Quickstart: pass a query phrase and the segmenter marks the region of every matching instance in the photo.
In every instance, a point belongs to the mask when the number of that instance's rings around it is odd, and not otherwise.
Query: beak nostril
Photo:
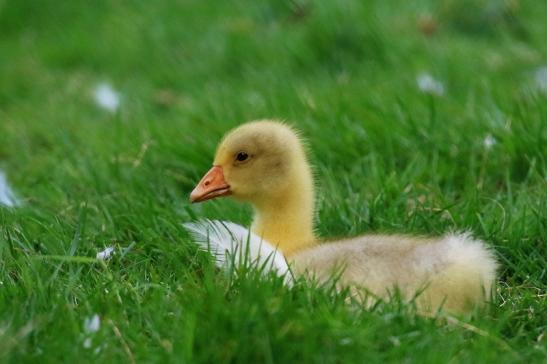
[[[192,203],[196,202],[200,202],[211,199],[232,194],[229,186],[224,179],[222,167],[218,166],[213,166],[199,181],[197,185],[191,193],[190,196],[190,200]]]

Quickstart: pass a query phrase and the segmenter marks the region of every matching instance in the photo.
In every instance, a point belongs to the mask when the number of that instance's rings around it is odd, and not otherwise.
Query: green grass
[[[547,64],[546,2],[536,1],[304,1],[94,1],[0,0],[0,164],[24,204],[16,209],[0,208],[0,360],[6,362],[174,362],[181,363],[248,362],[319,362],[323,363],[404,362],[546,362],[547,290],[547,96],[535,87],[534,71]],[[246,120],[271,117],[288,120],[308,138],[319,185],[317,224],[321,237],[349,235],[372,231],[438,234],[451,230],[470,230],[494,249],[501,263],[495,302],[475,316],[457,323],[444,323],[414,315],[412,308],[396,302],[381,304],[369,311],[345,303],[345,295],[301,283],[289,290],[277,277],[260,278],[254,270],[232,277],[216,270],[208,255],[196,250],[180,223],[201,217],[229,219],[246,225],[250,219],[250,209],[225,199],[191,206],[187,195],[211,161],[217,141],[226,130]],[[113,115],[97,107],[91,95],[96,84],[109,81],[122,95],[120,111]],[[424,95],[416,86],[416,75],[426,71],[445,84],[445,96]],[[110,244],[118,253],[106,264],[89,259]],[[83,322],[96,313],[102,318],[99,331],[86,334]],[[418,28],[429,13],[437,30],[429,37]],[[483,144],[489,134],[497,141],[490,149]],[[92,347],[83,347],[88,337]]]

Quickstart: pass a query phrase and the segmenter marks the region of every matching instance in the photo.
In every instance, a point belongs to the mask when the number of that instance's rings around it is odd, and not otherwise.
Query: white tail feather
[[[264,270],[264,272],[273,271],[279,275],[284,277],[287,284],[292,284],[292,276],[287,263],[283,254],[269,243],[250,231],[249,229],[231,222],[205,219],[195,222],[182,224],[202,250],[211,252],[215,258],[216,265],[221,268],[227,268],[232,262],[237,265],[247,258],[250,263],[256,264]]]

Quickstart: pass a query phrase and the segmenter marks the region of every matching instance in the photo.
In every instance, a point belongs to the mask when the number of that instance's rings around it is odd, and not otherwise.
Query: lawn
[[[547,362],[547,230],[547,2],[510,0],[331,1],[103,1],[0,0],[0,167],[13,191],[12,207],[0,206],[0,361],[18,363],[101,362],[254,363],[477,362]],[[216,269],[210,256],[193,245],[180,223],[200,218],[221,218],[248,225],[251,209],[226,199],[191,206],[187,194],[210,165],[217,142],[224,132],[240,123],[259,118],[282,118],[302,131],[309,144],[318,182],[317,229],[321,237],[348,236],[374,231],[438,235],[451,230],[469,230],[495,250],[501,264],[494,301],[474,316],[447,321],[417,316],[412,306],[396,302],[380,303],[370,310],[346,303],[346,294],[300,282],[290,289],[276,276],[261,277],[254,269],[230,276]],[[94,257],[108,246],[116,253],[106,262]],[[101,84],[109,104],[98,104],[95,93]]]

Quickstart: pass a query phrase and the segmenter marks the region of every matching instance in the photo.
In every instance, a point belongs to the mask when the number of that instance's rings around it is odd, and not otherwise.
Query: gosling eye
[[[246,161],[249,157],[249,156],[246,152],[240,151],[242,152],[237,153],[236,157],[236,161],[241,162],[242,162]]]

